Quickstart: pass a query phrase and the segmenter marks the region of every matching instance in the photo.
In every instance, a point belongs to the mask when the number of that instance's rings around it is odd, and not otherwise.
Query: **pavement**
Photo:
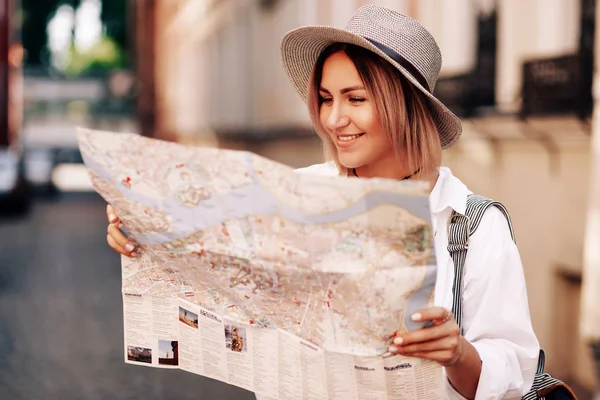
[[[106,220],[103,201],[94,193],[59,194],[56,198],[36,202],[29,214],[23,217],[0,217],[0,399],[20,400],[89,399],[178,399],[255,399],[251,393],[219,382],[182,371],[158,369],[124,364],[121,288],[119,258],[106,244]]]

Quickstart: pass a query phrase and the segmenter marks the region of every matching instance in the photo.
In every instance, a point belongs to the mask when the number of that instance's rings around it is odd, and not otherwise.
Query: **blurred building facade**
[[[598,11],[593,0],[534,0],[523,2],[516,0],[372,0],[143,0],[152,10],[152,24],[142,23],[137,36],[156,39],[144,42],[153,63],[137,66],[147,72],[145,88],[152,91],[151,104],[144,106],[154,111],[151,129],[160,137],[186,142],[247,149],[296,167],[322,162],[320,143],[312,134],[307,109],[288,82],[279,57],[279,41],[287,31],[304,24],[343,26],[356,9],[364,3],[376,3],[415,17],[428,27],[439,42],[445,60],[436,93],[464,118],[464,135],[458,145],[445,152],[444,161],[473,191],[498,199],[508,206],[514,221],[529,290],[532,319],[542,345],[548,352],[548,371],[592,391],[596,384],[593,359],[587,342],[598,327],[579,334],[582,271],[585,265],[600,271],[600,257],[591,257],[594,238],[600,238],[598,224],[585,224],[593,213],[598,220],[600,211],[590,205],[600,204],[599,173],[593,179],[591,165],[598,165],[599,150],[592,152],[591,81],[595,26]],[[588,250],[584,251],[587,233]]]

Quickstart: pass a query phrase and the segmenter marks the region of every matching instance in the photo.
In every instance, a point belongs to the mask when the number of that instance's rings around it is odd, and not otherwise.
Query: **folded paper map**
[[[222,381],[275,398],[296,399],[380,399],[443,398],[442,371],[436,363],[386,353],[394,334],[422,327],[409,319],[414,311],[432,305],[436,271],[427,187],[424,183],[322,176],[296,172],[292,168],[248,152],[187,146],[146,138],[139,135],[78,129],[79,146],[95,190],[112,205],[123,223],[122,230],[139,245],[137,258],[122,257],[122,280],[126,361],[134,364],[181,369]]]

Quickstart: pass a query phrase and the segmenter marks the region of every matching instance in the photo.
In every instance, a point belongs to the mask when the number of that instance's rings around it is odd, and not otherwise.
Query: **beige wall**
[[[600,295],[599,291],[600,285],[600,119],[600,110],[596,108],[594,119],[594,135],[592,149],[594,155],[590,170],[589,183],[590,189],[587,201],[586,237],[584,243],[584,279],[582,303],[582,311],[581,328],[584,339],[600,341]]]
[[[600,73],[598,69],[600,65],[600,29],[596,28],[595,37],[595,71],[593,87],[594,108],[593,121],[593,135],[591,150],[593,156],[590,167],[589,188],[589,194],[587,200],[587,210],[586,233],[584,241],[584,276],[582,300],[582,314],[581,323],[582,337],[586,340],[600,341],[600,295],[598,289],[600,285]],[[600,6],[596,7],[596,21],[600,21]]]
[[[197,54],[195,47],[196,42],[189,35],[190,28],[194,23],[194,19],[199,20],[205,15],[207,2],[201,1],[194,2],[190,0],[158,0],[156,11],[156,61],[157,129],[163,136],[170,137],[175,135],[179,138],[194,134],[202,129],[206,106],[199,95],[200,91],[189,89],[202,87],[201,72],[204,66]]]

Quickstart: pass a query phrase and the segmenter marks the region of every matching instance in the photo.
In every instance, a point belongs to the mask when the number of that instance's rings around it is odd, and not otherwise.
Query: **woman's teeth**
[[[342,141],[349,141],[357,138],[363,135],[363,133],[358,134],[349,136],[338,136],[338,139]]]

